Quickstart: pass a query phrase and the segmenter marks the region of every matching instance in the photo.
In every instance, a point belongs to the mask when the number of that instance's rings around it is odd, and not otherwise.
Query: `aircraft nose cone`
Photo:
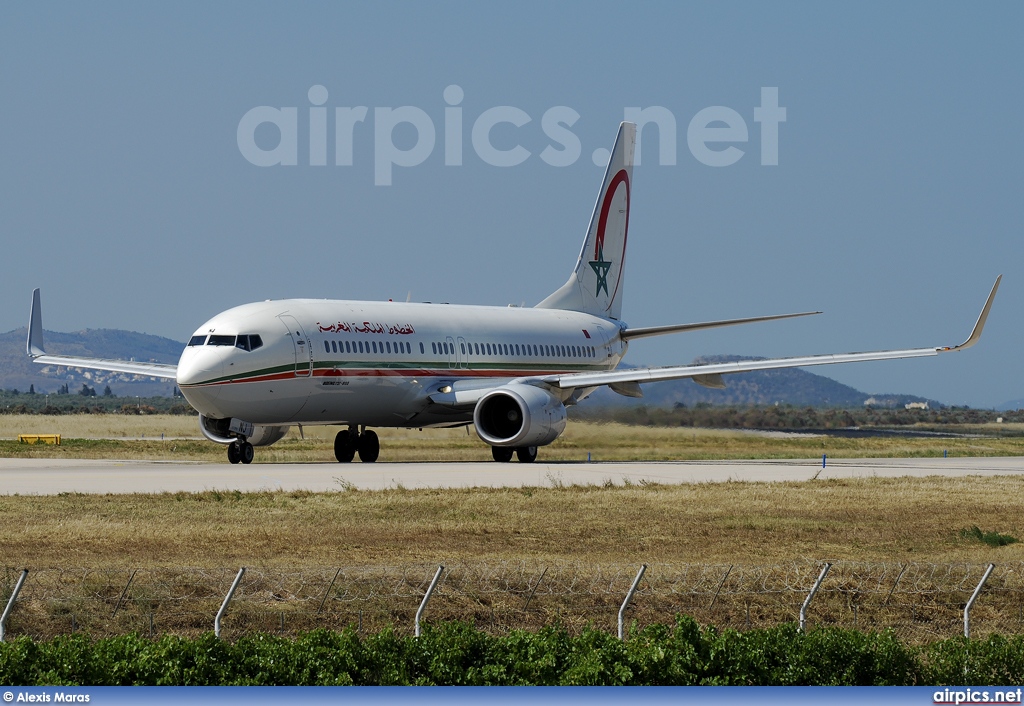
[[[205,351],[192,349],[186,349],[180,358],[177,370],[177,383],[182,393],[192,406],[201,412],[209,412],[213,403],[217,396],[217,386],[208,386],[203,384],[210,382],[220,376],[223,366],[222,362],[212,355],[204,355]]]

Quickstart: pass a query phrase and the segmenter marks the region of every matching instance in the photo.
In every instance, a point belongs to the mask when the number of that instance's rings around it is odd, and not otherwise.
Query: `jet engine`
[[[201,414],[199,418],[201,431],[206,438],[213,442],[226,445],[234,443],[237,437],[230,431],[231,419],[214,419]],[[268,446],[282,439],[288,431],[291,426],[271,426],[253,425],[251,434],[245,438],[253,446]]]
[[[473,416],[475,427],[480,438],[489,445],[501,447],[519,447],[540,446],[552,443],[563,431],[566,425],[567,411],[561,400],[542,388],[525,384],[514,383],[496,389],[483,396],[476,405]]]

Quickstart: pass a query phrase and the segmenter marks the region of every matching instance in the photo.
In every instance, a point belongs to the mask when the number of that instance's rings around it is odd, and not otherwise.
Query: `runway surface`
[[[261,464],[243,465],[168,462],[88,460],[0,459],[0,494],[49,495],[72,492],[94,494],[125,493],[194,492],[209,490],[291,490],[336,491],[345,489],[507,487],[539,487],[641,483],[677,484],[734,481],[771,482],[834,478],[1024,475],[1024,457],[996,458],[870,459],[828,460],[825,469],[819,460],[562,463],[487,463]]]

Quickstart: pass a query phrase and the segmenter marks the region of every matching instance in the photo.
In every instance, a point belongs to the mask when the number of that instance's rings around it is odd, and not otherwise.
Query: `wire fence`
[[[6,636],[28,635],[40,639],[81,631],[97,637],[129,633],[193,636],[211,629],[239,567],[118,569],[32,568],[10,609]],[[256,631],[293,635],[317,628],[352,628],[366,634],[390,627],[401,633],[413,633],[414,618],[438,564],[287,569],[248,567],[222,619],[222,635],[228,639]],[[423,617],[425,621],[463,620],[494,634],[558,623],[574,631],[588,625],[614,633],[620,608],[641,564],[535,563],[504,561],[447,564]],[[835,562],[806,611],[808,629],[828,625],[877,631],[891,629],[907,642],[918,643],[964,634],[964,609],[988,565],[957,564]],[[777,565],[649,564],[626,614],[626,626],[672,622],[677,614],[689,615],[702,624],[744,630],[797,621],[802,606],[824,563],[808,561]],[[972,638],[992,633],[1015,634],[1024,630],[1024,562],[996,565],[969,614]],[[0,569],[0,598],[6,607],[22,572],[19,566]]]

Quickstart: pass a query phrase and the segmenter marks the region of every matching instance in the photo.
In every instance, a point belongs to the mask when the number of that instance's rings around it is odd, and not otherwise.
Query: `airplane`
[[[675,325],[630,328],[621,318],[636,125],[625,121],[620,125],[581,251],[567,282],[533,307],[299,299],[273,300],[242,305],[217,314],[192,334],[176,365],[46,354],[44,349],[39,288],[33,291],[26,348],[35,363],[118,372],[174,380],[188,402],[199,412],[199,428],[207,439],[226,446],[229,462],[251,464],[256,446],[267,446],[281,440],[293,425],[341,425],[333,444],[338,462],[376,462],[381,447],[373,427],[429,428],[472,425],[497,462],[534,462],[539,447],[553,443],[566,428],[567,410],[604,385],[625,396],[642,397],[641,384],[685,378],[711,388],[724,387],[723,375],[750,371],[932,356],[965,349],[978,342],[1001,280],[999,275],[966,342],[952,346],[617,370],[631,341],[645,337],[813,315],[807,312]]]

